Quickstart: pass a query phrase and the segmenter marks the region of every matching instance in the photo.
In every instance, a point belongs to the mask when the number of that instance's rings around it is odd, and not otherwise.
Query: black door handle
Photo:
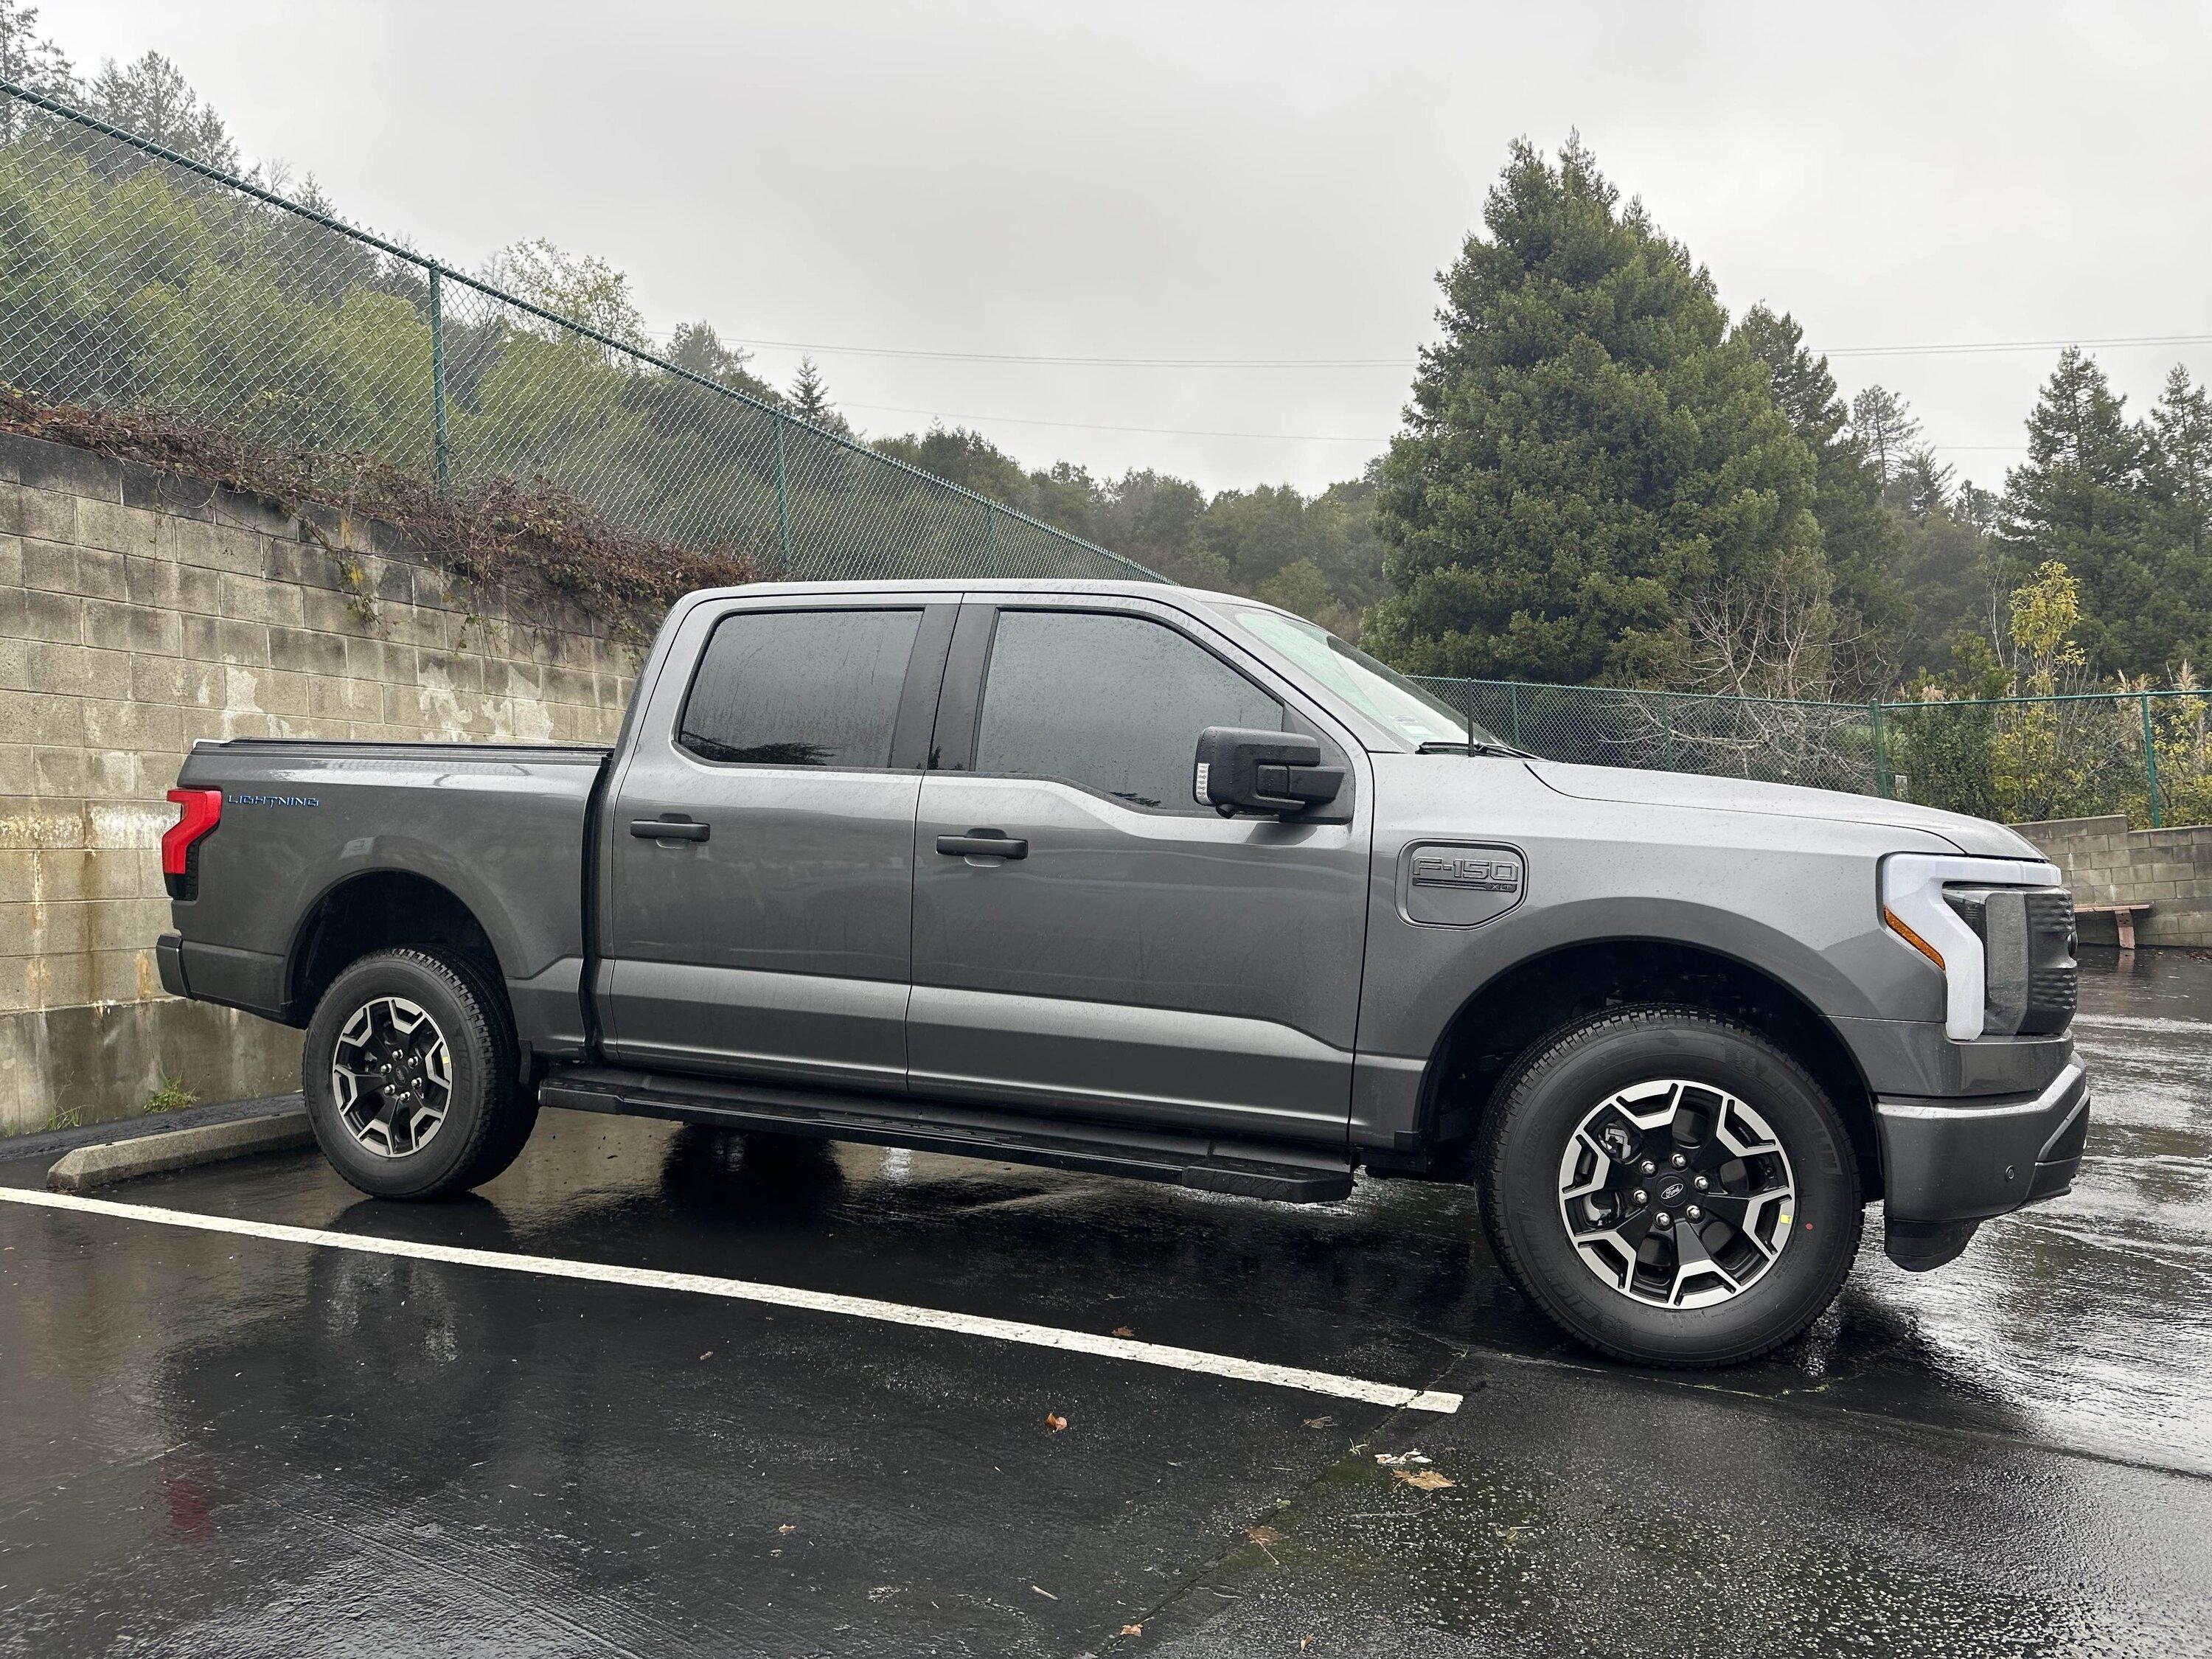
[[[936,842],[937,850],[942,854],[951,856],[989,856],[1009,860],[1021,860],[1026,857],[1029,845],[1026,839],[1008,836],[994,830],[975,830],[965,834],[946,834],[939,836]]]
[[[632,820],[629,833],[639,838],[659,840],[678,840],[704,842],[710,837],[710,825],[684,818],[663,818],[649,820]]]

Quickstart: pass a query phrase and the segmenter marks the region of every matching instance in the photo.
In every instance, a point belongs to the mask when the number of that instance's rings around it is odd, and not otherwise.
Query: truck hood
[[[1962,814],[1885,799],[1802,787],[1686,774],[1530,760],[1528,769],[1546,787],[1568,797],[1630,805],[1736,811],[1768,816],[1887,826],[1932,834],[1969,855],[2041,859],[2044,855],[2021,835],[2002,824]]]

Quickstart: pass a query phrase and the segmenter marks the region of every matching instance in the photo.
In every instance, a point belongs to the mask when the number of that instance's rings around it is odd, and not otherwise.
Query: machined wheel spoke
[[[1706,1083],[1662,1078],[1631,1085],[1597,1102],[1569,1138],[1559,1164],[1560,1214],[1574,1248],[1591,1271],[1625,1296],[1670,1309],[1708,1305],[1739,1295],[1767,1270],[1788,1242],[1795,1186],[1787,1152],[1763,1116],[1742,1099]]]
[[[420,1150],[438,1132],[452,1104],[452,1057],[447,1040],[427,1010],[406,998],[383,995],[366,1002],[344,1022],[335,1045],[330,1073],[332,1095],[341,1120],[359,1145],[378,1156],[399,1158]]]

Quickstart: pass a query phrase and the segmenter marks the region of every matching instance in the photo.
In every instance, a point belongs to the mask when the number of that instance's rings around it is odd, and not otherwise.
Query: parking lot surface
[[[466,1202],[415,1206],[365,1201],[310,1153],[270,1156],[129,1184],[106,1195],[148,1214],[0,1206],[0,1651],[250,1654],[1449,1654],[2173,1653],[2212,1651],[2212,963],[2178,952],[2090,953],[2078,1031],[2098,1091],[2087,1161],[2072,1196],[1989,1226],[1952,1270],[1910,1278],[1869,1247],[1843,1300],[1805,1342],[1753,1367],[1685,1376],[1601,1365],[1561,1342],[1501,1281],[1461,1191],[1374,1181],[1340,1205],[1297,1208],[1005,1165],[549,1112],[516,1168]],[[167,1224],[150,1209],[725,1279],[1162,1345],[1463,1398],[1450,1414],[838,1310]],[[45,1160],[17,1160],[0,1182],[36,1188]]]

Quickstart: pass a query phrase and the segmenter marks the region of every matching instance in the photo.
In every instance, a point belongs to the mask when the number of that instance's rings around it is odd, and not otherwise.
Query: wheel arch
[[[1656,938],[1631,937],[1577,941],[1516,963],[1473,991],[1447,1024],[1425,1067],[1419,1103],[1424,1137],[1434,1145],[1471,1139],[1494,1105],[1498,1085],[1518,1057],[1549,1030],[1607,1007],[1638,1002],[1680,1003],[1737,1018],[1797,1058],[1830,1097],[1851,1138],[1867,1198],[1880,1197],[1882,1188],[1879,1137],[1869,1086],[1856,1059],[1833,1024],[1785,982],[1753,964],[1705,945]]]
[[[349,964],[377,950],[408,946],[460,956],[478,968],[492,988],[504,995],[505,980],[499,951],[488,931],[468,904],[442,883],[412,872],[386,868],[351,874],[337,882],[309,907],[295,930],[286,963],[286,1006],[291,1024],[305,1025],[330,981]]]

